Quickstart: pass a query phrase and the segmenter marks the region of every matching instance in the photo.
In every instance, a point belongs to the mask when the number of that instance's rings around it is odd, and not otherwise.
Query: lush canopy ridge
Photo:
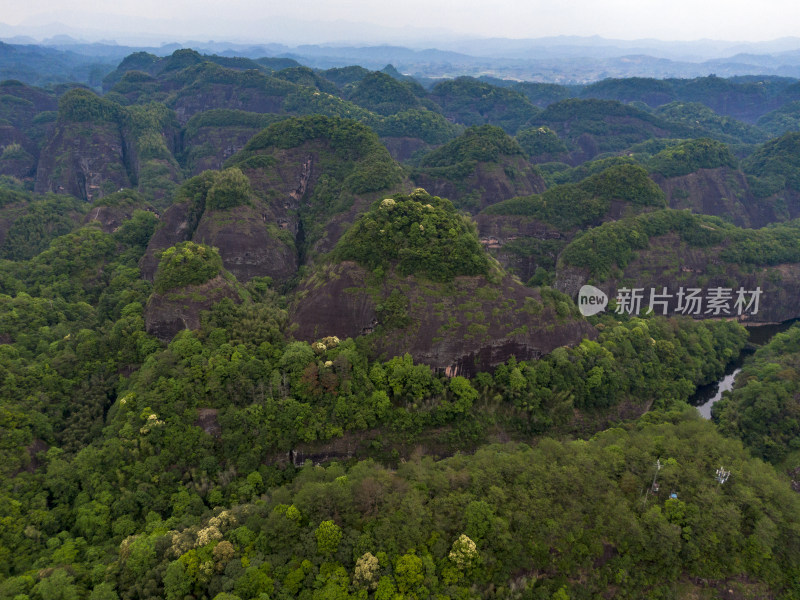
[[[413,275],[444,281],[459,275],[483,275],[488,273],[490,267],[488,257],[480,246],[473,226],[457,213],[449,201],[428,194],[419,188],[409,195],[401,195],[381,200],[367,213],[360,217],[339,243],[335,252],[339,260],[353,260],[370,269],[396,267],[401,275]]]

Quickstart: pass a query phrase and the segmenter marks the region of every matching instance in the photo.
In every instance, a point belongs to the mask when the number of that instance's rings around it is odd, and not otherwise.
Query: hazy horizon
[[[768,42],[798,35],[794,25],[800,18],[800,4],[776,0],[767,0],[756,9],[751,3],[714,1],[701,3],[679,0],[670,5],[614,0],[603,4],[580,0],[559,4],[536,1],[499,0],[491,5],[473,0],[408,0],[399,11],[396,5],[355,0],[342,4],[323,3],[318,0],[297,0],[292,6],[270,2],[258,6],[247,0],[231,0],[224,5],[206,0],[174,0],[168,3],[152,0],[112,3],[101,0],[65,1],[31,0],[6,6],[1,22],[20,35],[51,37],[60,26],[64,33],[77,32],[90,42],[105,39],[126,43],[137,40],[174,41],[193,39],[253,43],[378,43],[384,39],[387,43],[449,42],[474,38],[536,39],[557,36],[601,37],[621,41],[653,41],[676,42],[715,41],[730,43]]]

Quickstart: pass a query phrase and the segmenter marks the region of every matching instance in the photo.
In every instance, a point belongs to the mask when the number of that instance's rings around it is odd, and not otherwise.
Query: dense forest
[[[87,88],[61,67],[61,79],[38,87],[9,78],[0,88],[0,600],[534,599],[647,598],[800,598],[800,326],[756,345],[746,326],[800,319],[800,82],[787,78],[608,79],[582,88],[465,77],[434,82],[356,66],[316,70],[287,59],[214,56],[183,49],[165,57],[135,52]],[[619,289],[760,290],[761,304],[747,314],[616,309]],[[709,422],[691,405],[698,387],[717,382],[736,359],[745,361],[734,388],[715,404]],[[575,298],[586,283],[609,293],[608,310],[586,318]]]

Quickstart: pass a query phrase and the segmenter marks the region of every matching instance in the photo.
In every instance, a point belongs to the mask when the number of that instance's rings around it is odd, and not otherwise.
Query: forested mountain
[[[313,69],[290,60],[220,56],[183,49],[165,57],[141,51],[126,57],[91,87],[69,83],[40,87],[9,79],[0,88],[0,599],[371,599],[796,598],[800,584],[800,476],[796,327],[756,350],[744,325],[800,319],[800,160],[795,79],[609,79],[584,87],[461,77],[423,85],[390,66],[376,72],[357,66]],[[709,423],[688,405],[698,388],[718,380],[742,353],[751,352],[731,394],[720,400]],[[646,309],[651,288],[671,297],[679,290],[728,293],[728,310]],[[577,294],[587,284],[608,295],[606,310],[588,315]],[[757,291],[761,303],[735,311],[736,294]],[[643,292],[635,309],[623,297],[632,288]]]

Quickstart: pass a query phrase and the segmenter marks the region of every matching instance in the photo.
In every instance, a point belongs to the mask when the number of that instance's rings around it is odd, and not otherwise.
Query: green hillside
[[[800,328],[786,323],[800,317],[800,144],[797,79],[777,76],[596,79],[650,60],[640,56],[579,58],[583,76],[552,84],[556,62],[488,59],[438,50],[266,44],[135,50],[74,43],[104,59],[91,62],[67,52],[0,43],[0,76],[13,66],[20,76],[0,82],[0,600],[411,600],[794,599],[800,588]],[[705,421],[690,404],[739,364],[742,372]],[[448,77],[432,79],[426,61],[446,60]],[[362,66],[343,64],[339,52],[370,57]],[[678,301],[661,310],[645,310],[656,296]],[[701,294],[702,311],[683,303],[689,293]],[[626,294],[636,292],[644,302],[626,311]]]

